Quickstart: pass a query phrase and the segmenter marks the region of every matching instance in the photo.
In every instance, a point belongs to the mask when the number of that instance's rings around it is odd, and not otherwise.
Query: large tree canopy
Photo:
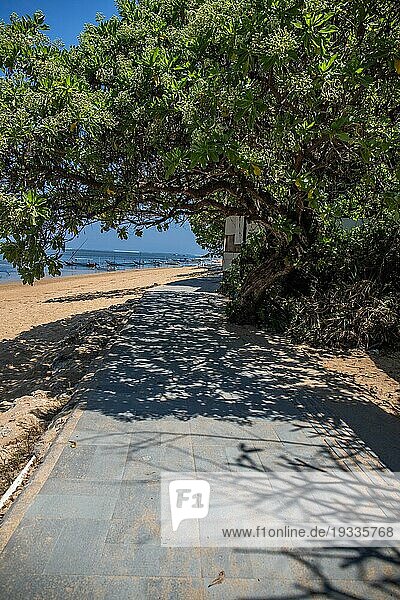
[[[123,238],[129,225],[138,232],[151,225],[162,227],[189,214],[244,215],[263,224],[275,245],[294,260],[314,237],[318,223],[339,216],[366,216],[387,207],[394,213],[399,210],[400,150],[400,19],[395,0],[145,0],[118,0],[119,16],[85,26],[77,46],[67,49],[45,36],[47,26],[41,13],[0,24],[0,233],[4,256],[17,264],[26,282],[42,276],[46,264],[54,274],[59,266],[57,259],[67,236],[75,234],[87,222],[100,221],[105,229],[116,228]]]

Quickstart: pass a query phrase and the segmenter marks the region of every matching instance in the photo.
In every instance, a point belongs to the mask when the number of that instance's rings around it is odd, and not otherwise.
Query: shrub
[[[293,340],[319,346],[342,348],[367,348],[396,347],[400,345],[400,228],[397,223],[382,219],[367,222],[351,230],[344,230],[337,226],[325,231],[307,254],[304,261],[266,291],[257,309],[254,321],[271,331],[288,334]],[[258,261],[265,260],[268,245],[260,242],[260,237],[250,243],[236,262],[225,283],[224,289],[232,299],[227,313],[237,315],[239,294],[245,271]]]

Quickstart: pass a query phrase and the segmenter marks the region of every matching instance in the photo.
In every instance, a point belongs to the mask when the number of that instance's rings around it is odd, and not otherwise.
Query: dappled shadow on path
[[[258,598],[265,600],[304,600],[312,598],[338,600],[366,600],[399,598],[400,588],[400,551],[395,548],[338,548],[333,549],[325,548],[314,549],[278,550],[237,550],[238,555],[243,558],[248,554],[255,555],[266,560],[280,558],[285,559],[293,565],[293,570],[301,572],[302,576],[292,585],[292,589],[283,593],[274,590]],[[252,597],[246,596],[247,600]]]
[[[224,299],[210,292],[216,284],[208,279],[191,279],[166,286],[145,296],[123,333],[111,348],[104,366],[84,392],[90,411],[103,413],[123,422],[153,422],[166,417],[189,421],[197,417],[212,417],[218,432],[218,422],[232,422],[238,442],[242,441],[240,427],[245,427],[247,432],[257,428],[258,437],[268,441],[268,436],[261,435],[260,422],[279,423],[285,433],[287,443],[307,444],[306,440],[323,435],[332,439],[337,453],[344,451],[358,461],[364,461],[367,447],[376,455],[376,468],[380,461],[394,471],[400,471],[400,420],[384,411],[360,394],[358,386],[338,375],[327,371],[302,348],[291,344],[285,339],[247,328],[227,324],[224,315]],[[294,456],[298,460],[305,460],[305,456]],[[178,290],[191,287],[185,293]]]
[[[132,433],[123,479],[130,482],[136,478],[158,479],[161,470],[182,471],[227,471],[234,480],[237,472],[267,473],[288,469],[297,474],[305,470],[327,471],[369,468],[381,473],[385,465],[394,471],[400,471],[400,421],[385,412],[360,393],[359,387],[340,376],[327,371],[302,348],[291,344],[279,336],[270,336],[250,328],[228,325],[224,317],[224,299],[213,292],[218,282],[207,279],[190,280],[166,286],[145,295],[126,327],[110,350],[103,367],[81,392],[84,413],[78,425],[78,435],[86,435],[87,444],[103,444],[122,454],[126,449],[122,442]],[[399,553],[397,549],[363,548],[328,548],[288,550],[247,550],[231,549],[241,562],[249,554],[253,565],[261,558],[261,570],[273,555],[302,567],[291,574],[291,588],[283,593],[277,588],[261,597],[271,600],[318,598],[349,600],[396,597],[399,592]],[[326,509],[337,513],[337,506],[328,499]],[[298,492],[293,483],[293,493],[298,499]]]

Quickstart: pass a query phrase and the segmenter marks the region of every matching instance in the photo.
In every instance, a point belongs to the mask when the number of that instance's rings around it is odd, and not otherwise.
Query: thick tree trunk
[[[298,225],[299,231],[287,242],[278,236],[270,241],[265,250],[266,258],[246,275],[241,285],[239,296],[232,302],[230,313],[230,321],[237,323],[257,323],[260,319],[260,309],[263,303],[266,291],[293,271],[294,265],[307,251],[315,240],[316,232],[313,221],[313,215],[311,211],[303,206],[301,210],[290,215],[292,221]]]
[[[230,321],[237,323],[248,323],[253,324],[258,321],[257,313],[262,304],[265,293],[271,286],[287,275],[293,270],[293,266],[287,259],[285,260],[280,256],[274,255],[267,260],[250,271],[243,281],[240,293],[233,303],[230,315]]]

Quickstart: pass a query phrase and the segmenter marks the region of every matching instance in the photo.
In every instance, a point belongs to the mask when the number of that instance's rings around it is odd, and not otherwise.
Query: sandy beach
[[[6,283],[0,284],[0,340],[9,339],[36,326],[41,325],[90,311],[104,309],[112,305],[121,304],[127,300],[138,295],[142,289],[154,285],[161,285],[194,272],[199,272],[195,267],[185,267],[183,268],[157,268],[133,270],[55,278],[46,278],[37,282],[33,286],[25,285],[19,282]]]
[[[19,283],[0,284],[0,494],[5,491],[19,470],[33,454],[41,456],[50,442],[43,443],[42,435],[59,412],[68,407],[76,387],[82,379],[94,372],[97,364],[136,307],[137,302],[147,288],[202,274],[202,269],[195,267],[132,270],[55,278],[46,278],[30,286]],[[63,417],[58,418],[56,429],[63,425]]]

